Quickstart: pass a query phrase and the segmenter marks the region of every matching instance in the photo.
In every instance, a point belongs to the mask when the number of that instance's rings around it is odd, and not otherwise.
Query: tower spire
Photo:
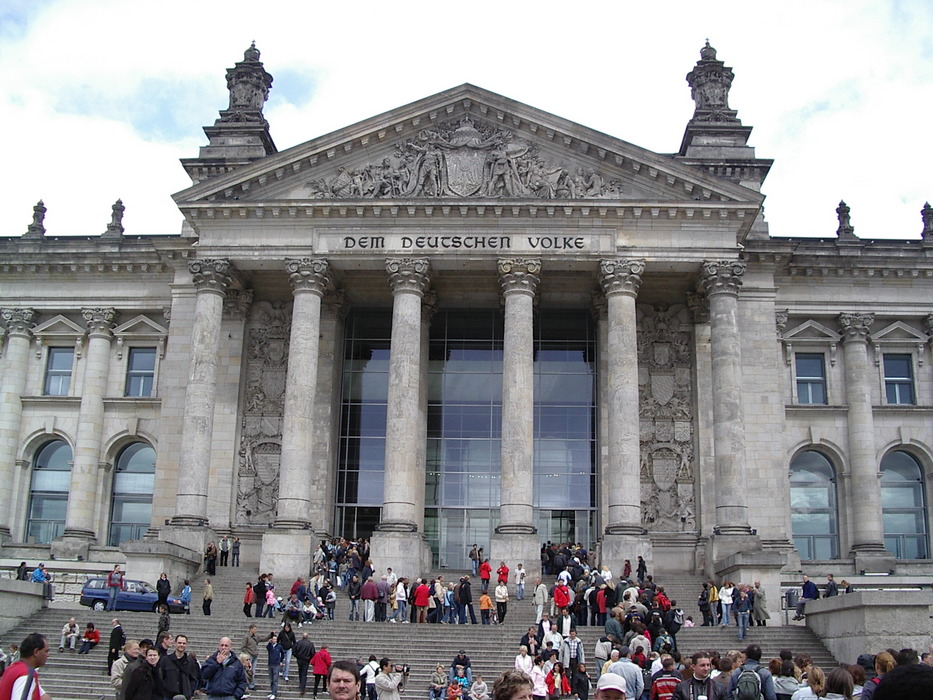
[[[254,40],[244,54],[243,60],[227,70],[226,78],[229,95],[228,109],[221,110],[213,126],[205,126],[204,130],[209,140],[209,145],[201,147],[198,158],[182,159],[182,163],[194,183],[228,172],[240,166],[277,152],[269,130],[269,125],[263,114],[263,106],[268,97],[274,78],[264,69],[259,53]]]

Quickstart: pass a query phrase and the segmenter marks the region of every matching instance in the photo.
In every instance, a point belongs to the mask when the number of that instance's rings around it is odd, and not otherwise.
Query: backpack
[[[682,626],[684,622],[684,615],[683,610],[679,608],[675,610],[673,618],[674,622]]]
[[[756,669],[745,667],[741,672],[737,680],[734,695],[735,700],[763,700],[761,678]]]

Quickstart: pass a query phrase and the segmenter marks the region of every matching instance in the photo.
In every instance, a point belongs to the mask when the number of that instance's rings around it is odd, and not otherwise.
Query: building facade
[[[0,523],[5,555],[43,546],[59,557],[108,558],[129,543],[172,543],[195,551],[222,532],[242,538],[245,557],[286,575],[307,570],[315,543],[333,535],[371,538],[377,564],[413,574],[434,567],[464,568],[471,544],[535,572],[542,542],[578,541],[595,547],[610,565],[641,554],[658,570],[780,574],[808,561],[831,562],[836,571],[933,571],[929,540],[933,469],[933,213],[928,204],[902,241],[857,238],[843,202],[835,235],[822,239],[771,238],[763,217],[761,187],[772,161],[757,158],[728,95],[733,75],[708,44],[687,79],[697,106],[676,154],[658,154],[467,84],[278,153],[261,109],[273,82],[253,46],[227,75],[230,98],[197,157],[182,161],[194,184],[174,197],[186,220],[181,235],[134,237],[123,229],[120,201],[101,236],[56,238],[45,231],[41,201],[23,237],[0,239],[0,299],[3,323],[0,430]]]

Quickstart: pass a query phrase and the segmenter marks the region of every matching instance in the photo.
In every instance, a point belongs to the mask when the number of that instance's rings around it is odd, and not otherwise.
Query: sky
[[[771,236],[835,236],[838,201],[846,200],[857,237],[919,239],[921,206],[933,197],[933,177],[928,152],[933,111],[933,2],[922,0],[735,2],[526,1],[470,2],[271,0],[160,0],[4,0],[0,5],[0,117],[6,144],[0,166],[0,237],[25,234],[37,199],[45,201],[47,236],[97,235],[105,231],[115,199],[124,202],[126,235],[178,234],[182,219],[170,195],[191,185],[178,159],[196,157],[206,138],[202,131],[228,103],[225,75],[254,39],[275,82],[264,111],[279,151],[466,81],[659,153],[676,152],[694,108],[686,78],[707,38],[736,74],[728,101],[744,124],[754,127],[749,144],[775,164],[762,187]]]

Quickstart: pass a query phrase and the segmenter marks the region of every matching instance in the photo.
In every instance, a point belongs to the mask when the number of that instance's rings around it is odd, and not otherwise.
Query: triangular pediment
[[[897,321],[871,334],[872,341],[877,344],[898,343],[916,343],[925,344],[929,339],[927,334],[901,321]]]
[[[129,338],[157,337],[167,335],[168,329],[155,322],[143,315],[138,315],[115,328],[112,333],[116,336],[121,336]]]
[[[784,341],[807,342],[838,343],[841,338],[841,335],[822,324],[813,320],[809,320],[785,332],[782,337]]]
[[[301,206],[308,203],[399,203],[417,200],[440,200],[442,205],[459,199],[568,202],[668,204],[685,203],[707,204],[740,203],[755,209],[764,198],[756,192],[689,165],[474,86],[465,84],[296,146],[241,167],[228,174],[206,180],[174,195],[183,212],[192,205],[233,206],[264,204],[270,206]]]
[[[86,330],[63,315],[56,315],[56,316],[34,327],[32,330],[33,335],[40,338],[65,337],[72,338],[85,335]]]

